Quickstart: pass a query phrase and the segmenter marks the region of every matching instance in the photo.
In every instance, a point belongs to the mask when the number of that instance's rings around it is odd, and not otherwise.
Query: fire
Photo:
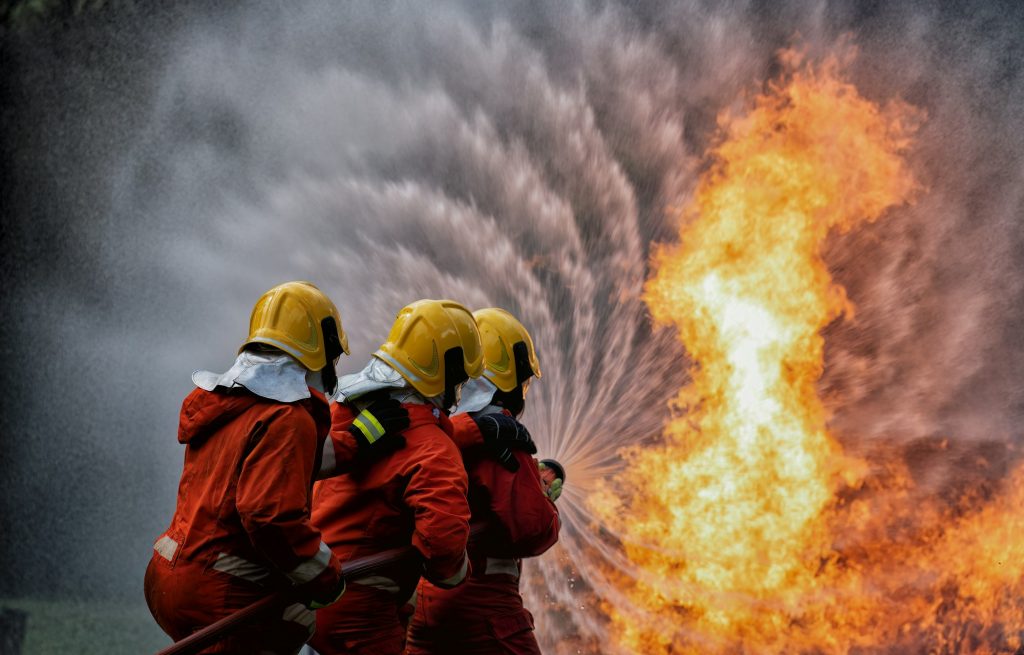
[[[783,652],[846,653],[857,647],[875,647],[874,652],[913,652],[920,648],[952,648],[948,631],[998,625],[999,635],[987,637],[993,648],[1015,648],[1024,625],[1021,581],[1024,567],[1024,521],[1015,509],[1024,498],[1024,473],[1009,480],[1007,496],[976,511],[915,507],[910,476],[895,463],[885,470],[845,455],[827,429],[828,414],[816,391],[824,360],[823,326],[854,311],[842,288],[833,282],[820,253],[827,236],[881,218],[888,209],[910,202],[919,187],[904,157],[920,113],[897,102],[883,108],[865,98],[842,76],[847,60],[834,57],[814,66],[795,51],[783,54],[786,74],[753,101],[746,113],[720,117],[720,138],[691,203],[682,215],[678,243],[657,249],[644,297],[656,322],[676,329],[692,360],[691,383],[677,396],[675,414],[658,446],[625,450],[626,470],[592,499],[590,510],[618,540],[629,563],[609,573],[622,597],[604,603],[611,634],[621,651],[642,653]]]

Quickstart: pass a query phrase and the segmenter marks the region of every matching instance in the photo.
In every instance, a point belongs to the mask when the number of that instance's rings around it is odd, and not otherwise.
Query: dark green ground
[[[13,600],[0,599],[0,607],[21,610],[28,613],[27,632],[23,646],[23,655],[66,655],[72,653],[79,655],[107,654],[144,655],[153,654],[171,642],[155,624],[144,604],[134,605],[106,603],[60,602],[25,599]]]

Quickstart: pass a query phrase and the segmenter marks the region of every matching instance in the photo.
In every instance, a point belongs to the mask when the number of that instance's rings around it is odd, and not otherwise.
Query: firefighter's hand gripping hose
[[[399,433],[409,427],[409,419],[407,410],[396,399],[384,398],[374,401],[357,415],[349,428],[359,446],[359,454],[360,458],[380,456],[400,449],[405,446],[405,438]]]
[[[513,453],[514,450],[524,451],[530,454],[535,454],[537,449],[527,429],[513,418],[504,414],[490,414],[474,419],[487,447],[503,466],[507,469],[514,472],[518,470],[519,464]]]
[[[566,474],[563,466],[555,460],[551,459],[545,459],[537,463],[545,493],[552,502],[556,501],[561,495]]]
[[[343,576],[334,588],[324,593],[306,599],[305,603],[308,608],[314,610],[321,609],[330,605],[339,600],[346,590],[346,582]]]

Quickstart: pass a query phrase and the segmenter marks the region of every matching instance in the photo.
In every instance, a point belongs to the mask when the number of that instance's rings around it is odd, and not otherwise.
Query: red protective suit
[[[160,626],[176,641],[266,596],[276,588],[304,584],[311,594],[322,595],[339,585],[340,565],[309,520],[312,483],[330,421],[326,398],[312,389],[313,398],[289,404],[260,398],[243,389],[210,392],[197,388],[185,399],[181,411],[178,440],[187,446],[175,513],[167,531],[157,540],[145,579],[145,594],[150,610]],[[209,653],[297,652],[313,631],[313,613],[301,605],[292,605],[278,618],[248,628],[202,652]]]
[[[323,532],[324,539],[342,562],[410,544],[423,556],[398,563],[373,576],[349,582],[347,593],[335,604],[318,612],[316,636],[309,642],[322,655],[349,653],[385,655],[403,652],[405,629],[399,610],[414,593],[421,573],[433,581],[456,585],[465,578],[468,567],[466,548],[468,533],[467,477],[458,450],[450,439],[451,423],[429,404],[403,404],[409,413],[410,427],[402,432],[407,446],[371,464],[363,470],[317,482],[314,494],[313,521]],[[332,405],[332,433],[346,431],[355,415],[346,404]]]
[[[469,546],[472,573],[467,582],[455,589],[441,589],[425,581],[420,584],[415,612],[409,627],[407,655],[445,654],[455,653],[483,655],[540,654],[533,632],[533,617],[524,607],[518,584],[521,571],[521,558],[541,555],[557,541],[560,524],[557,509],[544,493],[535,459],[523,452],[514,453],[521,467],[513,473],[485,454],[467,450],[465,456],[470,488],[469,496],[473,522],[486,521],[488,527],[482,538]],[[472,417],[464,414],[452,417],[455,439],[459,444],[473,444],[482,442]]]

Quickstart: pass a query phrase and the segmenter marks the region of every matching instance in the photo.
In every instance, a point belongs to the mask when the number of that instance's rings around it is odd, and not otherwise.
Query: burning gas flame
[[[629,565],[610,573],[627,602],[604,602],[612,636],[622,651],[642,653],[778,652],[845,653],[858,646],[875,646],[885,652],[909,652],[917,648],[961,648],[959,640],[937,628],[941,606],[958,615],[955,625],[999,626],[994,648],[1016,648],[1024,621],[1021,590],[1023,523],[1013,504],[1023,496],[1020,474],[1012,478],[1008,497],[968,515],[951,508],[923,512],[909,501],[909,476],[896,463],[880,474],[866,462],[845,456],[827,429],[828,414],[816,391],[824,360],[823,327],[854,310],[841,287],[833,283],[820,251],[829,235],[881,218],[888,209],[910,202],[919,187],[904,156],[921,113],[897,102],[883,108],[863,97],[842,75],[849,57],[831,57],[816,66],[792,50],[781,55],[786,73],[755,100],[745,114],[720,117],[720,141],[681,221],[678,243],[657,249],[644,297],[656,322],[676,329],[692,360],[691,383],[678,394],[675,414],[658,446],[625,450],[626,471],[591,500],[591,511],[620,543]],[[912,524],[911,535],[901,539],[895,526]]]

